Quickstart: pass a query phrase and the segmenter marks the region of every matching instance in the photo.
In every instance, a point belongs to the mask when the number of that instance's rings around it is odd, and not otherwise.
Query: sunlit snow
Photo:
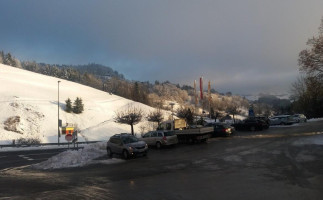
[[[125,109],[128,105],[138,107],[147,112],[154,108],[114,95],[76,83],[8,66],[0,64],[0,122],[0,144],[12,144],[13,140],[21,138],[38,138],[42,143],[57,142],[58,138],[58,81],[61,81],[59,87],[59,98],[60,104],[59,108],[60,114],[63,124],[70,123],[76,124],[79,130],[78,141],[106,141],[111,135],[122,132],[130,132],[130,126],[116,123],[114,121],[115,113],[119,110]],[[65,100],[69,98],[74,101],[77,97],[82,98],[84,105],[84,112],[81,114],[73,114],[65,112]],[[12,117],[16,117],[20,119],[14,125],[16,131],[9,131],[4,129],[4,122]],[[137,134],[140,134],[140,129],[146,122],[142,122],[134,127]],[[60,142],[65,142],[64,134],[60,139]]]
[[[68,150],[56,155],[45,161],[34,165],[31,167],[38,169],[54,169],[65,168],[78,167],[85,166],[91,164],[99,164],[97,163],[106,164],[111,164],[123,162],[125,161],[121,159],[112,158],[114,159],[107,159],[106,148],[106,143],[102,142],[100,143],[90,144],[85,146],[84,149],[74,150]],[[102,158],[103,156],[103,159],[99,159],[97,158]]]

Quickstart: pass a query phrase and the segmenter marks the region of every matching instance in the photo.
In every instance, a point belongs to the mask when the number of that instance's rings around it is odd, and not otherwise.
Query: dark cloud
[[[297,59],[299,51],[306,47],[306,40],[316,34],[322,15],[323,2],[319,0],[289,0],[283,1],[273,0],[269,1],[246,0],[242,1],[224,0],[216,1],[212,0],[192,1],[188,0],[166,1],[152,1],[148,0],[130,1],[114,1],[98,0],[90,1],[72,0],[68,1],[60,0],[34,0],[18,1],[0,0],[2,27],[0,33],[0,49],[11,52],[20,59],[51,63],[72,64],[82,64],[92,62],[108,65],[122,73],[129,79],[147,81],[157,80],[192,85],[194,80],[203,75],[206,80],[211,80],[218,91],[231,91],[236,93],[271,92],[286,92],[298,74]]]

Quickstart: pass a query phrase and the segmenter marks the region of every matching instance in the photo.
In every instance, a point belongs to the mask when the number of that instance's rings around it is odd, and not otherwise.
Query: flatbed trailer
[[[179,142],[182,143],[206,142],[209,138],[211,138],[213,131],[214,133],[214,128],[212,127],[204,127],[188,128],[188,126],[184,119],[174,119],[176,120],[171,120],[165,121],[160,123],[158,128],[156,129],[159,130],[170,131],[174,131],[177,136]]]
[[[180,143],[190,143],[201,142],[205,142],[211,137],[214,130],[214,128],[212,127],[203,127],[199,128],[196,128],[180,130],[175,130],[175,134],[176,134]]]

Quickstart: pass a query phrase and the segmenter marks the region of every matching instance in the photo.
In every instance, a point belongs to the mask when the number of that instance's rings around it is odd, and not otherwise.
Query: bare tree
[[[305,49],[300,52],[298,61],[300,68],[300,70],[308,74],[306,75],[319,77],[321,80],[323,77],[323,16],[322,18],[322,22],[319,28],[319,35],[310,39],[307,41],[307,45],[311,47],[310,49]]]
[[[299,57],[298,62],[301,72],[304,72],[304,77],[298,79],[296,83],[294,83],[292,87],[294,100],[293,105],[294,111],[299,111],[304,113],[309,117],[323,117],[323,54],[323,17],[322,22],[319,28],[319,32],[318,36],[312,38],[307,41],[307,45],[311,48],[303,50],[299,53]]]
[[[130,125],[131,127],[131,134],[134,135],[134,131],[133,126],[137,124],[141,121],[144,114],[142,110],[139,108],[133,107],[128,105],[128,107],[126,110],[118,111],[117,110],[116,114],[115,118],[114,118],[117,123],[126,124]]]
[[[229,114],[231,114],[233,117],[234,124],[235,122],[235,115],[237,115],[241,113],[241,111],[238,107],[237,105],[231,104],[230,104],[227,108],[226,112]]]
[[[193,124],[193,114],[190,108],[181,107],[177,109],[176,113],[177,113],[176,115],[177,117],[185,119],[186,123],[189,124]]]
[[[163,114],[160,109],[156,109],[156,110],[149,113],[146,118],[147,118],[148,121],[153,122],[157,122],[158,124],[158,126],[163,119],[164,119]]]

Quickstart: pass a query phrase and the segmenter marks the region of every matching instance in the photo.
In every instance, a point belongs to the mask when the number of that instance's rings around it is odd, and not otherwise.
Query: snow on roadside
[[[323,135],[321,134],[319,135],[307,136],[309,137],[299,139],[294,142],[293,141],[293,145],[297,146],[308,145],[323,145]]]
[[[308,122],[322,121],[323,121],[323,118],[311,118],[313,119],[309,119]]]
[[[106,146],[105,142],[99,142],[101,143],[90,144],[83,147],[85,148],[77,151],[75,150],[71,150],[65,151],[57,155],[56,155],[45,161],[37,164],[34,164],[32,167],[36,169],[41,169],[45,170],[52,169],[69,168],[86,166],[87,165],[100,163],[103,164],[113,164],[123,162],[125,161],[121,159],[117,159],[113,158],[114,159],[94,160],[101,157],[106,156],[106,152],[105,148]]]
[[[303,123],[293,123],[295,124],[287,125],[272,125],[269,127],[274,128],[286,128],[294,126],[299,126]],[[312,122],[323,121],[323,118],[314,118],[307,120],[307,122]]]

